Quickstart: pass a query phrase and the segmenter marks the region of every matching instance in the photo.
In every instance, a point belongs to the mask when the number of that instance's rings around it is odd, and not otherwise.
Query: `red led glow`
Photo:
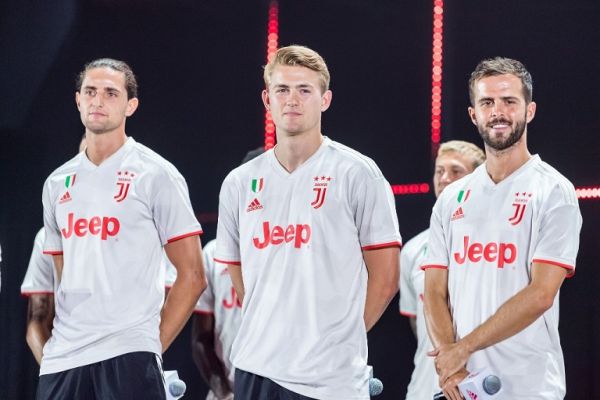
[[[431,115],[431,155],[434,160],[441,140],[441,130],[442,126],[441,122],[442,106],[442,83],[443,61],[443,0],[434,0],[433,15],[432,59],[432,92]]]
[[[600,187],[578,187],[580,188],[576,188],[576,192],[577,198],[581,200],[596,199],[600,199]]]
[[[430,185],[427,183],[414,183],[412,184],[405,184],[391,185],[394,195],[420,194],[429,193],[430,189]]]
[[[278,1],[272,0],[269,5],[268,18],[267,47],[267,63],[273,58],[277,50],[278,46],[279,31],[278,16]],[[270,112],[265,111],[265,138],[264,144],[265,150],[272,148],[276,144],[275,127]]]

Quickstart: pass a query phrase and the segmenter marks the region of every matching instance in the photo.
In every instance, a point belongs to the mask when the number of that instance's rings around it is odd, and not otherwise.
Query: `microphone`
[[[367,366],[369,370],[369,395],[372,396],[376,396],[380,395],[383,391],[383,383],[378,379],[373,377],[373,367],[371,366]]]
[[[369,381],[369,392],[370,396],[375,396],[380,395],[383,391],[383,384],[380,379],[374,378],[370,378]]]
[[[480,370],[470,373],[458,386],[461,393],[466,399],[473,399],[482,400],[495,399],[497,394],[501,393],[502,388],[502,384],[499,377],[491,373],[491,371],[487,367]]]
[[[179,379],[178,379],[171,382],[168,387],[169,393],[174,397],[180,397],[184,395],[187,387],[186,386],[185,382]]]
[[[167,400],[176,400],[180,398],[184,395],[187,388],[185,382],[180,379],[176,370],[172,370],[170,371],[164,371],[165,387],[165,391]]]

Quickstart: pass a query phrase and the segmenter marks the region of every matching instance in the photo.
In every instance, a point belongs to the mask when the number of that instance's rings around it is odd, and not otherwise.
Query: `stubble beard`
[[[478,124],[478,131],[484,142],[488,147],[497,151],[503,151],[515,145],[522,137],[527,125],[526,118],[523,118],[515,123],[515,127],[514,128],[506,139],[499,138],[499,139],[492,138],[490,134],[491,125],[498,122],[509,122],[506,120],[496,120],[487,124],[486,126]]]

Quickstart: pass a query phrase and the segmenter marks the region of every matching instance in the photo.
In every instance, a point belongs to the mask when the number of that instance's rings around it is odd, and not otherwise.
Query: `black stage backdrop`
[[[74,154],[83,131],[74,102],[74,79],[84,63],[99,56],[123,59],[131,64],[140,81],[140,108],[127,124],[127,133],[173,162],[188,180],[192,202],[206,232],[203,241],[214,238],[218,191],[222,180],[247,151],[263,144],[262,71],[266,49],[267,1],[221,1],[63,0],[59,3],[7,0],[0,4],[0,177],[4,188],[0,193],[0,242],[2,246],[2,288],[0,300],[0,399],[32,399],[36,390],[37,366],[25,343],[26,300],[19,295],[35,232],[42,226],[41,187],[48,174]],[[430,136],[432,2],[413,2],[353,0],[281,0],[280,5],[280,44],[306,44],[323,54],[332,72],[333,106],[324,116],[323,133],[372,157],[391,183],[427,182],[431,179]],[[481,143],[467,116],[468,97],[466,83],[470,72],[481,58],[502,55],[521,59],[532,72],[538,112],[529,129],[529,148],[565,174],[576,186],[600,185],[600,144],[598,138],[600,122],[598,34],[600,4],[595,0],[562,1],[558,0],[506,0],[502,2],[448,2],[445,9],[443,113],[442,140],[463,139]],[[600,390],[594,380],[600,375],[600,326],[599,275],[595,251],[599,246],[600,200],[582,200],[583,228],[576,276],[565,283],[561,292],[561,333],[567,373],[568,399],[600,399]],[[369,336],[370,362],[386,387],[381,399],[401,399],[410,378],[415,341],[405,318],[398,314],[397,297]],[[187,383],[189,398],[200,398],[207,391],[191,361],[188,325],[164,357],[166,369],[177,369]],[[397,196],[398,217],[405,241],[427,227],[433,195]]]

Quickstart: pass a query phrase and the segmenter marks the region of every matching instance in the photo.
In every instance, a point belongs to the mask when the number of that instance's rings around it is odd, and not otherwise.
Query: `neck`
[[[527,162],[532,157],[528,150],[526,142],[526,131],[519,142],[507,149],[499,151],[491,148],[487,145],[485,145],[486,155],[486,169],[490,177],[494,183],[498,183],[505,179]]]
[[[116,131],[108,133],[96,134],[86,130],[86,154],[89,160],[95,165],[99,165],[123,146],[127,140],[127,137],[124,131]]]
[[[274,150],[276,158],[283,167],[290,173],[296,169],[318,150],[323,140],[323,136],[319,131],[318,133],[309,135],[303,134],[295,136],[289,136],[285,135],[277,136],[277,144]]]

